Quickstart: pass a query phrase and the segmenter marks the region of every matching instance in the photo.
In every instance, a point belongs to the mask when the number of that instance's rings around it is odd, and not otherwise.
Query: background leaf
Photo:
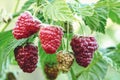
[[[11,52],[12,55],[13,53],[14,48],[15,48],[19,45],[23,44],[27,39],[16,40],[13,36],[12,33],[12,31],[8,31],[0,33],[0,73],[5,66],[3,63],[7,60],[7,58]]]
[[[78,15],[81,16],[92,16],[94,13],[94,6],[86,5],[84,5],[74,1],[73,3],[69,3],[69,5],[72,11]]]
[[[43,14],[46,20],[47,17],[47,19],[51,19],[55,21],[72,21],[74,18],[72,13],[68,6],[64,0],[54,0],[54,1],[50,3],[46,6],[45,6],[43,10]]]
[[[29,9],[31,5],[36,1],[34,0],[27,0],[24,4],[19,11],[13,14],[13,18],[14,18],[20,15],[20,13],[21,13],[25,11],[31,11],[32,13],[31,9]]]
[[[117,23],[120,24],[120,14],[119,16],[120,10],[120,1],[116,0],[117,1],[111,0],[109,2],[109,7],[108,8],[110,9],[109,16],[112,20],[112,21]]]
[[[35,1],[36,0],[29,0],[27,1],[26,1],[24,5],[22,7],[20,11],[24,11],[28,9]]]
[[[100,8],[101,7],[107,8],[109,12],[108,15],[109,13],[109,18],[114,22],[120,24],[120,17],[119,12],[120,14],[120,0],[102,0],[98,1],[98,2],[95,6]]]
[[[56,58],[56,54],[49,54],[45,53],[45,52],[42,47],[39,41],[38,44],[40,58],[39,61],[40,59],[40,64],[43,70],[44,70],[44,66],[45,64],[50,63],[52,64],[57,62]]]
[[[91,30],[96,31],[103,33],[105,33],[105,27],[107,22],[107,18],[108,16],[107,15],[108,13],[106,9],[102,8],[97,8],[94,10],[94,14],[91,16],[86,16],[83,18],[87,26],[88,25],[89,26]]]
[[[78,16],[82,17],[85,22],[86,26],[87,24],[89,28],[93,31],[102,32],[100,33],[105,33],[105,27],[107,22],[108,14],[108,9],[107,8],[103,6],[103,4],[106,5],[106,3],[101,3],[99,2],[95,4],[89,5],[85,4],[81,4],[77,2],[75,3],[70,3],[69,5],[73,12],[77,14]]]
[[[117,46],[113,48],[113,46],[111,50],[111,47],[109,47],[105,50],[106,52],[106,56],[107,58],[106,61],[108,58],[113,62],[111,63],[112,67],[116,68],[115,69],[120,71],[120,57],[119,59],[120,53],[120,44],[117,45]],[[110,62],[110,61],[109,60],[109,62]]]
[[[73,64],[77,66],[73,66],[74,72],[77,76],[78,80],[101,80],[105,77],[107,70],[108,66],[100,54],[101,53],[96,52],[93,59],[91,64],[86,68],[78,67],[77,64]],[[80,70],[78,71],[76,71],[76,70],[77,67],[77,70]]]

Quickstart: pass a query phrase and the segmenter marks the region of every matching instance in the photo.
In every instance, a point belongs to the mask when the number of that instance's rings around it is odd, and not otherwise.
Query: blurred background
[[[96,37],[99,44],[99,47],[104,48],[106,48],[110,46],[114,46],[119,43],[120,43],[120,25],[117,24],[112,22],[109,18],[107,21],[106,29],[106,33],[105,35],[100,33],[96,33]],[[18,80],[45,80],[44,75],[41,70],[42,69],[38,68],[32,73],[31,74],[23,73],[19,67],[18,66],[10,65],[10,67],[9,65],[5,71],[6,73],[11,72],[13,72],[15,76],[17,79]],[[17,1],[18,0],[0,0],[0,10],[3,10],[4,14],[1,16],[0,17],[0,18],[5,16],[9,16],[5,14],[13,15],[12,14],[14,11],[14,7]],[[109,70],[108,68],[107,74],[104,80],[120,80],[120,73],[115,70],[114,68],[110,67],[109,66]],[[67,74],[60,74],[57,79],[58,80],[72,80],[67,77],[69,75]],[[94,3],[99,0],[81,0],[81,3],[85,4],[89,4]],[[6,30],[12,29],[13,28],[15,24],[13,23],[17,20],[15,18]],[[20,4],[17,10],[19,10],[26,0],[20,0]],[[4,80],[4,76],[5,76],[7,74],[3,74],[5,75],[1,77],[0,76],[0,80]],[[0,30],[2,29],[5,24],[1,24],[3,25],[0,25]]]

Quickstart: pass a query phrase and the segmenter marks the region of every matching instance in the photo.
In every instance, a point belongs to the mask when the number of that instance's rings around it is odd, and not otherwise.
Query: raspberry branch
[[[17,0],[17,1],[16,5],[14,9],[14,13],[16,13],[17,10],[20,2],[20,0]]]
[[[3,28],[1,31],[2,32],[8,27],[11,22],[11,19]],[[20,1],[21,0],[17,0],[16,7],[15,5],[14,13],[15,13],[19,5]]]

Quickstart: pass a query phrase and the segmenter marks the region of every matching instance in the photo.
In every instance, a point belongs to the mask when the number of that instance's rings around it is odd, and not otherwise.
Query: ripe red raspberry
[[[42,46],[42,47],[45,51],[46,53],[51,54],[55,53],[56,51],[59,47],[60,46],[63,34],[63,32],[61,28],[49,25],[41,25],[41,27],[40,31],[39,36]]]
[[[19,16],[14,29],[13,28],[13,32],[12,32],[15,38],[18,39],[27,38],[35,33],[39,31],[40,26],[41,22],[36,19],[34,19],[30,12],[27,12],[27,11],[23,13]]]
[[[57,55],[57,57],[58,65],[57,65],[59,70],[61,70],[63,72],[68,72],[73,63],[74,59],[74,56],[69,52],[60,51]]]
[[[50,80],[55,80],[57,78],[59,70],[58,69],[56,65],[55,64],[53,65],[46,64],[44,68],[44,73],[45,71],[46,77]]]
[[[20,67],[24,72],[26,72],[30,73],[34,71],[37,66],[36,63],[37,65],[38,59],[38,50],[37,46],[35,46],[32,44],[27,44],[24,46],[20,46],[16,47],[14,51],[15,59]]]
[[[73,51],[75,55],[76,61],[78,64],[84,67],[87,67],[90,63],[92,58],[95,51],[98,47],[97,43],[94,37],[86,37],[82,36],[78,37],[79,36],[74,36],[71,41],[71,44],[70,42]]]

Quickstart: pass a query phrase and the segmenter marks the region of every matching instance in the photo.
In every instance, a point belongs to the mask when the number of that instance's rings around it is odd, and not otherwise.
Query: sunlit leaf
[[[120,24],[120,14],[119,16],[120,10],[120,0],[100,0],[95,6],[100,8],[101,7],[107,8],[109,11],[108,15],[109,13],[109,19],[110,17],[112,21],[116,23]]]
[[[2,67],[4,62],[6,61],[8,56],[14,49],[16,47],[19,45],[23,44],[27,39],[16,40],[13,36],[12,33],[12,31],[6,31],[8,32],[4,32],[0,33],[0,73],[2,71],[3,67]],[[13,53],[12,52],[12,54],[13,54]]]
[[[117,1],[111,0],[109,2],[109,7],[108,8],[110,9],[109,16],[112,20],[112,21],[117,23],[120,24],[120,14],[119,16],[120,10],[120,1],[115,0]]]
[[[45,6],[43,10],[43,14],[45,18],[54,20],[55,21],[72,21],[74,18],[72,13],[65,1],[66,0],[54,0],[54,1],[50,3],[46,6]]]
[[[27,0],[23,6],[22,7],[20,11],[24,11],[28,9],[35,1],[36,0]]]
[[[108,13],[107,10],[103,8],[99,8],[95,9],[95,11],[93,15],[91,16],[85,16],[84,18],[86,25],[88,25],[89,26],[91,30],[96,31],[103,33],[105,33],[105,28],[107,21],[107,19],[108,15],[107,17]]]
[[[112,66],[113,64],[113,68],[114,67],[119,70],[120,70],[120,57],[119,59],[120,53],[120,44],[119,44],[115,47],[117,48],[111,49],[108,48],[105,50],[109,52],[106,52],[107,55],[108,53],[107,57],[111,59],[113,63]],[[108,50],[109,50],[110,51],[108,51]]]

